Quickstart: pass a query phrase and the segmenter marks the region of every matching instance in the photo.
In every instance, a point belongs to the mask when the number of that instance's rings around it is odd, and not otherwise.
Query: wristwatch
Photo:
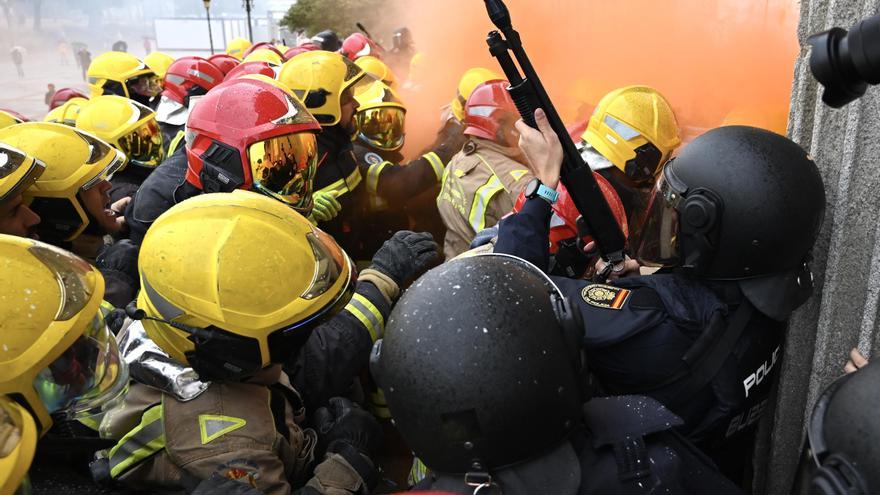
[[[525,187],[524,194],[527,199],[532,199],[538,197],[546,201],[551,205],[555,203],[559,194],[557,191],[546,186],[537,178],[533,178]]]

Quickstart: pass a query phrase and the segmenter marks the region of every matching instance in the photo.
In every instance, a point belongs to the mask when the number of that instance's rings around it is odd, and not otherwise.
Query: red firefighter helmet
[[[242,62],[225,75],[224,81],[228,81],[240,78],[249,75],[260,74],[275,79],[280,66],[267,62],[261,61],[249,61],[247,62]]]
[[[162,95],[187,107],[189,107],[189,97],[203,95],[223,81],[224,75],[222,71],[209,61],[200,57],[191,56],[177,59],[168,67],[165,77],[165,88]]]
[[[370,55],[381,59],[382,51],[376,43],[365,35],[361,33],[353,33],[344,40],[342,44],[341,53],[348,58],[353,61],[360,57]]]
[[[253,52],[258,50],[263,49],[269,50],[274,52],[280,57],[284,60],[284,55],[276,46],[271,43],[267,42],[259,42],[251,46],[245,51],[243,55],[243,59],[245,58]]]
[[[512,128],[514,124],[519,118],[516,108],[507,90],[509,82],[501,80],[487,82],[478,86],[471,94],[465,106],[465,116],[464,121],[465,127],[464,134],[498,142],[502,132],[508,127]]]
[[[557,190],[559,194],[557,200],[552,206],[552,214],[549,233],[550,243],[549,250],[552,255],[556,255],[561,251],[573,249],[580,253],[583,247],[594,239],[589,235],[580,236],[577,221],[580,214],[567,190],[563,184],[559,183]],[[617,222],[625,236],[629,235],[627,217],[623,204],[613,187],[606,179],[597,173],[592,172]],[[583,275],[583,269],[578,269],[579,273],[567,273],[569,266],[556,266],[560,270],[558,274],[578,277]],[[524,192],[520,192],[512,211],[519,212],[522,208],[525,202]],[[557,265],[564,262],[557,257]],[[583,266],[588,265],[584,261]]]
[[[0,108],[0,112],[2,112],[8,115],[8,118],[11,118],[13,120],[18,120],[14,123],[21,123],[30,121],[30,119],[23,115],[15,111],[5,108]]]
[[[217,87],[198,101],[191,110],[187,123],[186,138],[186,151],[188,159],[187,182],[206,192],[228,192],[238,188],[255,190],[286,203],[303,214],[309,214],[312,206],[312,184],[316,168],[317,150],[316,133],[320,131],[320,125],[291,91],[275,80],[262,75],[248,75]]]
[[[208,61],[217,67],[224,75],[229,73],[234,68],[239,65],[240,61],[234,57],[226,54],[215,54],[208,58]]]
[[[63,88],[56,91],[50,100],[49,109],[52,110],[60,106],[72,98],[76,97],[88,99],[88,96],[81,92],[72,88]]]
[[[318,48],[312,48],[310,44],[307,46],[302,46],[292,47],[285,51],[284,56],[285,61],[289,60],[298,55],[309,51],[313,51]]]

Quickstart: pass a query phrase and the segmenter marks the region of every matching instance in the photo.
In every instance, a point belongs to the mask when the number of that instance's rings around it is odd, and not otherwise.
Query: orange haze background
[[[799,12],[797,0],[620,0],[612,2],[600,0],[507,0],[514,26],[522,36],[523,44],[562,118],[569,124],[587,118],[604,93],[624,85],[641,84],[653,86],[667,97],[675,110],[685,141],[721,124],[750,124],[785,133],[794,62],[798,52],[796,33]],[[418,51],[424,55],[425,64],[415,76],[423,87],[418,93],[402,92],[408,106],[407,155],[419,150],[431,143],[439,126],[439,108],[454,98],[459,77],[468,67],[483,66],[501,73],[496,61],[489,56],[484,37],[493,27],[480,0],[397,1],[394,14],[412,31]]]

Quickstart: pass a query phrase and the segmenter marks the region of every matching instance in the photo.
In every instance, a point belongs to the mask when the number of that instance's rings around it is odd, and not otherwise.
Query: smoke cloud
[[[794,62],[798,52],[796,29],[798,18],[797,0],[682,0],[670,3],[651,0],[621,0],[616,2],[573,0],[507,0],[515,28],[520,32],[525,47],[561,116],[568,123],[587,118],[600,98],[609,91],[625,85],[643,84],[655,87],[667,97],[675,110],[686,141],[719,124],[750,124],[785,133]],[[411,154],[430,144],[439,125],[439,108],[454,98],[458,79],[467,68],[480,65],[501,72],[488,52],[484,37],[494,27],[488,19],[483,2],[476,0],[447,0],[436,2],[400,0],[393,9],[403,25],[409,26],[425,62],[417,76],[423,90],[403,94],[409,107],[407,151]]]

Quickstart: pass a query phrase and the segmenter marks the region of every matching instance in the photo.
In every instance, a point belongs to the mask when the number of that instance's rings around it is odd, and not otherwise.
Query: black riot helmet
[[[342,44],[337,33],[331,30],[325,30],[320,32],[311,38],[311,41],[319,45],[321,50],[336,52],[341,48]]]
[[[870,493],[880,493],[880,422],[877,417],[877,412],[880,408],[880,365],[871,363],[858,371],[841,377],[824,390],[817,402],[810,419],[807,430],[809,447],[813,462],[809,493],[816,495],[866,495]]]
[[[812,287],[812,278],[807,263],[824,215],[825,197],[823,182],[816,165],[802,148],[783,136],[761,129],[743,126],[729,126],[715,129],[700,136],[683,149],[680,155],[667,163],[656,186],[646,214],[637,255],[642,264],[672,267],[701,278],[717,280],[737,280],[743,292],[758,310],[775,319],[783,320],[810,295]]]
[[[489,473],[538,457],[562,444],[581,416],[580,355],[578,343],[583,330],[563,295],[541,271],[523,259],[501,254],[487,254],[455,259],[426,273],[404,293],[389,318],[383,338],[375,344],[371,361],[371,372],[384,393],[396,425],[413,452],[434,472],[453,475]]]

